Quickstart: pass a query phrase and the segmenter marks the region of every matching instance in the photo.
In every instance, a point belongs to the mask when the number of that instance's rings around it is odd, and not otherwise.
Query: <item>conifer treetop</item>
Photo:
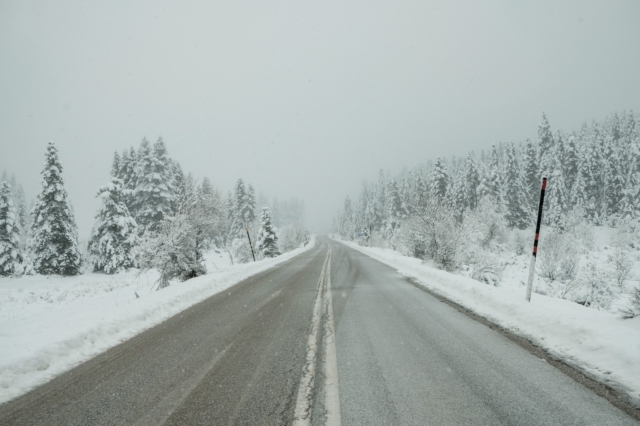
[[[94,271],[103,271],[110,274],[136,266],[136,262],[132,250],[138,244],[137,227],[135,220],[131,216],[126,206],[122,186],[122,180],[113,177],[108,184],[100,189],[97,195],[102,201],[102,206],[96,217],[96,221],[89,244],[89,251],[93,257]]]
[[[261,225],[258,237],[258,250],[266,257],[275,257],[281,254],[277,246],[278,239],[275,226],[273,225],[269,207],[263,207],[260,219]]]
[[[22,273],[23,269],[22,263],[23,261],[22,253],[19,246],[20,241],[19,234],[19,221],[13,205],[11,190],[9,184],[4,180],[0,185],[0,276],[9,276]]]
[[[45,274],[75,275],[81,273],[82,259],[77,242],[77,229],[72,209],[69,203],[62,176],[62,168],[58,156],[58,152],[53,142],[50,142],[47,147],[45,164],[42,173],[42,190],[32,211],[31,239],[29,245],[34,256],[34,268],[38,273]]]

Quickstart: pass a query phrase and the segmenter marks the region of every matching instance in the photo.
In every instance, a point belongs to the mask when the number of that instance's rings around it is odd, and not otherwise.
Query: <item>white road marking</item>
[[[335,330],[332,303],[331,280],[331,249],[329,252],[329,260],[326,275],[326,289],[325,293],[326,305],[326,320],[324,324],[325,336],[325,394],[326,426],[341,426],[341,419],[338,380],[337,360],[335,336]]]
[[[312,319],[312,330],[309,336],[307,347],[306,362],[303,368],[303,374],[300,383],[294,413],[294,426],[311,426],[311,405],[313,393],[313,387],[315,376],[315,371],[318,343],[318,335],[321,319],[321,310],[324,278],[329,257],[328,252],[322,269],[318,286],[318,292],[315,301]]]
[[[294,414],[294,426],[311,426],[311,413],[313,405],[313,392],[317,359],[319,329],[323,318],[322,312],[324,308],[325,319],[323,325],[324,331],[323,341],[325,354],[324,361],[324,371],[325,381],[324,385],[325,397],[324,406],[326,413],[325,425],[330,426],[341,426],[341,419],[338,383],[337,357],[335,337],[335,330],[332,301],[331,282],[331,249],[329,249],[320,275],[317,295],[315,301],[312,319],[312,329],[308,340],[306,360],[298,392]]]

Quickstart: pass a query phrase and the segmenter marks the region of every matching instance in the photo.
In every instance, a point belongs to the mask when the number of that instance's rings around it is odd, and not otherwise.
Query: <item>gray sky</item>
[[[583,122],[625,109],[640,110],[640,1],[624,1],[347,1],[301,2],[297,1],[56,1],[0,0],[0,167],[16,174],[31,199],[38,191],[46,143],[51,139],[58,144],[68,190],[82,236],[88,236],[99,203],[94,194],[108,179],[113,151],[138,144],[143,136],[153,141],[161,134],[172,156],[197,177],[207,176],[227,191],[240,176],[270,196],[299,196],[305,199],[309,224],[317,231],[327,230],[346,193],[355,194],[364,179],[375,179],[380,167],[394,171],[440,156],[465,155],[469,149],[487,149],[491,143],[535,137],[542,110],[546,112],[553,129],[572,130]]]

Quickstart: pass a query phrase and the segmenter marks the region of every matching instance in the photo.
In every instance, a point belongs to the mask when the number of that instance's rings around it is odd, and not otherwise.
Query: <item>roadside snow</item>
[[[139,275],[134,271],[112,275],[90,273],[74,277],[28,276],[16,279],[0,278],[0,404],[20,395],[110,348],[163,321],[191,306],[226,289],[247,278],[284,262],[313,247],[313,238],[310,244],[274,258],[252,263],[231,265],[227,252],[210,252],[206,258],[208,274],[185,282],[177,282],[158,292],[153,288],[158,275],[153,271]]]
[[[431,291],[457,303],[542,347],[554,356],[579,369],[592,378],[628,394],[636,404],[640,404],[640,317],[630,320],[624,320],[612,313],[585,307],[566,300],[533,293],[531,303],[525,302],[525,284],[513,283],[499,287],[490,286],[467,277],[452,274],[423,264],[421,260],[403,255],[390,249],[362,247],[355,243],[339,241],[396,269],[403,275],[410,278]]]

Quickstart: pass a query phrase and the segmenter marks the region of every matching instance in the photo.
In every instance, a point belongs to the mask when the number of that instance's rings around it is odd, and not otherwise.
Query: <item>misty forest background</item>
[[[3,172],[0,188],[0,276],[19,276],[27,274],[58,275],[75,275],[90,271],[112,274],[132,268],[155,269],[160,273],[158,289],[166,286],[174,279],[185,280],[207,273],[203,255],[209,250],[227,251],[232,263],[243,263],[253,260],[247,236],[247,229],[253,242],[257,258],[272,257],[300,246],[307,238],[304,202],[296,198],[280,201],[276,198],[269,200],[261,193],[256,196],[254,187],[239,178],[233,190],[225,193],[205,177],[199,182],[190,174],[185,174],[178,162],[170,158],[164,141],[160,137],[154,144],[144,138],[138,147],[115,153],[112,162],[110,182],[97,191],[102,203],[88,243],[82,244],[79,239],[72,205],[64,188],[63,169],[55,143],[48,143],[42,175],[42,191],[33,202],[28,203],[22,186],[15,177]]]
[[[334,230],[338,237],[365,245],[393,249],[451,272],[462,274],[491,285],[525,285],[542,175],[548,178],[535,291],[599,309],[621,312],[625,317],[640,315],[640,288],[637,282],[640,262],[640,115],[622,111],[568,133],[552,129],[544,113],[536,141],[499,143],[480,153],[469,152],[466,157],[439,158],[395,175],[381,170],[377,182],[365,182],[357,199],[345,198],[344,207],[334,219]],[[55,144],[49,143],[46,149],[41,193],[29,204],[19,181],[3,172],[0,194],[0,275],[9,276],[32,274],[76,275],[89,271],[111,274],[133,268],[159,271],[158,289],[176,279],[183,281],[206,273],[204,254],[211,249],[228,253],[231,263],[243,263],[253,260],[246,232],[247,228],[259,258],[272,257],[300,246],[307,238],[304,202],[297,198],[280,201],[256,193],[254,187],[239,179],[232,191],[224,192],[205,177],[199,182],[170,157],[162,137],[152,144],[144,138],[138,147],[114,153],[110,181],[96,192],[103,202],[87,244],[79,241],[72,205],[64,188],[63,171]]]
[[[622,111],[568,133],[553,131],[544,113],[536,141],[498,143],[476,155],[472,150],[466,157],[439,158],[395,175],[381,170],[377,182],[364,182],[358,198],[345,197],[343,209],[334,217],[334,230],[339,237],[367,246],[391,248],[430,263],[436,267],[468,276],[491,285],[524,284],[533,245],[533,231],[538,209],[542,176],[548,177],[538,259],[536,292],[567,299],[591,307],[619,312],[626,317],[640,315],[640,289],[635,281],[640,258],[640,115]]]

